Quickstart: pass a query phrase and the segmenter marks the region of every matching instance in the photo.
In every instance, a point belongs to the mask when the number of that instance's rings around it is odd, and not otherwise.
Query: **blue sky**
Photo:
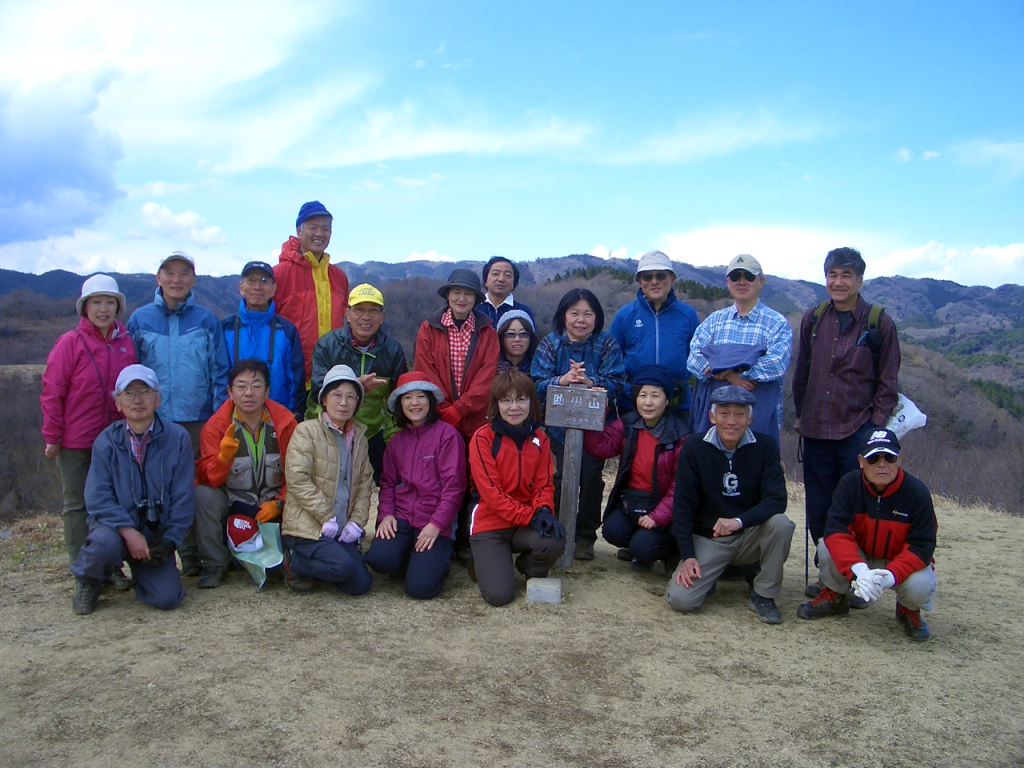
[[[201,273],[232,274],[250,258],[275,259],[302,202],[319,198],[335,216],[331,255],[336,260],[485,259],[495,253],[523,260],[585,252],[632,257],[656,247],[692,265],[723,265],[739,251],[755,254],[770,274],[820,281],[824,253],[843,244],[862,249],[870,277],[898,274],[997,286],[1024,274],[1024,4],[1018,2],[785,3],[419,2],[55,2],[7,0],[0,7],[0,267],[39,272],[54,269],[150,272],[165,254],[178,247],[193,254]]]

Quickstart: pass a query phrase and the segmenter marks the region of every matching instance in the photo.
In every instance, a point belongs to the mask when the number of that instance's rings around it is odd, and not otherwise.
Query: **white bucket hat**
[[[339,381],[348,381],[353,383],[357,390],[359,397],[359,402],[357,409],[361,406],[364,396],[364,388],[352,368],[346,365],[336,365],[329,370],[326,374],[317,397],[318,404],[323,406],[323,395],[328,386]]]
[[[116,280],[108,275],[96,274],[85,280],[82,286],[81,295],[76,304],[78,314],[83,317],[85,316],[84,310],[87,299],[92,296],[99,295],[113,296],[117,301],[118,305],[116,317],[120,317],[124,313],[126,306],[125,296],[120,292]]]

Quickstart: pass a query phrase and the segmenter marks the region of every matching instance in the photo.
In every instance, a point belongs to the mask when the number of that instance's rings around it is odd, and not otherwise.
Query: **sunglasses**
[[[518,338],[530,338],[530,333],[526,331],[507,331],[503,333],[504,338],[511,340],[514,340]]]
[[[878,463],[879,461],[884,459],[885,463],[893,464],[897,462],[899,457],[885,452],[880,452],[864,458],[865,462],[872,466]]]
[[[727,275],[727,279],[732,282],[738,282],[741,280],[748,282],[752,282],[756,280],[756,275],[746,270],[738,269],[732,271]]]
[[[657,272],[643,272],[639,275],[641,282],[660,281],[658,282],[668,279],[670,273],[663,271]]]

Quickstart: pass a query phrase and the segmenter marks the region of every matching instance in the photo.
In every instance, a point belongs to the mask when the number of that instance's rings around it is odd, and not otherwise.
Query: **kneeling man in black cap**
[[[739,386],[729,385],[715,390],[710,397],[710,428],[704,436],[690,435],[683,444],[676,475],[672,527],[682,561],[668,585],[666,600],[677,611],[697,610],[714,590],[716,582],[729,565],[760,565],[760,570],[753,579],[749,606],[763,623],[780,624],[783,618],[774,601],[781,589],[784,562],[788,558],[795,525],[786,517],[787,491],[778,447],[773,439],[748,429],[753,420],[754,395]]]
[[[927,641],[930,635],[928,625],[920,616],[921,609],[931,610],[936,581],[933,563],[937,525],[931,494],[921,481],[905,472],[900,466],[901,449],[896,435],[886,428],[870,432],[862,446],[858,458],[860,470],[848,473],[841,478],[828,511],[824,535],[818,542],[819,577],[824,587],[817,597],[798,606],[798,616],[807,620],[849,613],[849,590],[868,602],[878,600],[887,588],[896,592],[896,618],[909,638],[916,641]]]

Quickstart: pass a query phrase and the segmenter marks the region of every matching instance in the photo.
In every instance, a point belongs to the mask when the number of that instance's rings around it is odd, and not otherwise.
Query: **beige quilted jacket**
[[[322,525],[333,517],[333,505],[338,485],[339,453],[335,438],[320,417],[299,423],[289,443],[285,461],[286,497],[282,515],[282,535],[314,540],[320,538]],[[372,470],[368,457],[368,446],[365,436],[365,426],[354,421],[355,435],[352,447],[352,482],[347,519],[365,528],[368,521],[372,482]]]

